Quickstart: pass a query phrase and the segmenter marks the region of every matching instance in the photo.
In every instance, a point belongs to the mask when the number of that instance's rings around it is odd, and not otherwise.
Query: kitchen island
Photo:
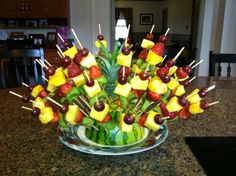
[[[215,81],[209,78],[202,78],[195,79],[189,90],[191,90],[196,87],[208,87],[216,82],[216,88],[208,93],[207,100],[211,102],[219,100],[220,104],[215,105],[205,112],[201,114],[197,115],[186,121],[182,120],[168,123],[169,134],[166,140],[159,146],[148,151],[136,154],[121,156],[100,156],[87,154],[75,151],[63,145],[58,138],[56,134],[56,125],[42,125],[37,118],[31,116],[29,111],[21,109],[22,101],[18,98],[8,93],[10,89],[22,95],[27,92],[26,88],[19,88],[0,90],[0,110],[1,114],[0,131],[0,175],[4,176],[31,175],[61,175],[65,176],[80,175],[145,175],[164,175],[189,175],[194,176],[207,175],[199,163],[197,159],[185,141],[185,137],[193,137],[236,136],[236,120],[235,116],[236,96],[236,81]]]

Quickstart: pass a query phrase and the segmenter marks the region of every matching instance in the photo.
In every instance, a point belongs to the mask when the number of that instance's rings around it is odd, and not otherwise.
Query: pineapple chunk
[[[137,64],[133,64],[132,69],[132,71],[138,74],[143,71],[139,68]]]
[[[90,117],[100,122],[104,120],[105,116],[108,114],[109,110],[109,106],[105,103],[104,102],[105,106],[105,107],[103,111],[99,111],[101,112],[95,110],[93,105],[92,109],[91,107]]]
[[[189,112],[192,114],[196,114],[201,113],[205,110],[201,109],[200,104],[200,102],[196,102],[198,103],[191,104],[189,108]]]
[[[38,85],[34,87],[31,93],[31,94],[35,99],[37,97],[40,92],[41,91],[45,89],[41,86],[43,85]]]
[[[133,124],[130,125],[125,123],[124,121],[125,113],[123,113],[120,118],[119,121],[119,128],[120,128],[122,132],[131,132],[133,129]]]
[[[174,74],[175,78],[178,78],[178,81],[181,81],[179,82],[184,81],[189,78],[189,76],[185,76],[187,77],[181,79],[180,77],[179,79],[176,73],[176,72]]]
[[[75,125],[76,123],[76,119],[79,112],[79,107],[76,105],[69,105],[68,107],[68,111],[67,111],[65,119],[67,119],[65,120],[71,124],[71,125]]]
[[[146,90],[148,86],[148,80],[141,80],[139,76],[134,76],[131,80],[130,82],[133,89],[140,90]]]
[[[196,89],[189,94],[187,100],[191,103],[189,104],[193,104],[199,102],[200,102],[201,99],[198,93],[199,91],[199,89]]]
[[[95,96],[102,91],[100,86],[97,80],[94,80],[94,85],[91,87],[90,87],[86,85],[84,85],[84,88],[89,97],[91,97]]]
[[[33,105],[33,107],[36,107],[40,109],[41,110],[45,108],[45,104],[43,99],[39,97],[38,97],[34,100]]]
[[[49,92],[55,92],[57,88],[56,86],[48,84],[47,89]]]
[[[84,57],[80,63],[81,65],[87,68],[89,68],[95,65],[97,65],[97,63],[94,56],[90,51],[88,55],[89,56]]]
[[[65,83],[66,83],[66,78],[64,74],[63,69],[64,68],[60,67],[56,69],[55,74],[49,77],[49,79],[48,84],[56,86],[59,86]]]
[[[178,99],[175,95],[174,97],[172,97],[166,106],[166,107],[169,112],[173,112],[181,110],[183,107],[178,103]]]
[[[68,76],[68,68],[65,68],[63,71],[63,72],[67,78]]]
[[[127,97],[128,96],[130,92],[132,87],[130,83],[127,82],[126,84],[122,85],[118,83],[115,89],[114,93],[122,96]]]
[[[154,42],[151,41],[146,39],[143,39],[141,45],[142,48],[146,48],[149,49],[153,47],[154,46]]]
[[[77,76],[72,78],[73,81],[76,87],[78,87],[83,84],[85,83],[85,78],[83,74],[81,74]]]
[[[166,84],[162,82],[159,78],[156,77],[154,78],[150,81],[148,85],[148,89],[153,92],[158,94],[162,94],[166,93],[167,89],[167,88]]]
[[[53,118],[53,111],[51,107],[47,107],[43,109],[42,109],[39,116],[39,120],[44,124],[46,124],[50,122]]]
[[[132,58],[133,52],[131,51],[129,55],[124,55],[122,52],[117,56],[117,60],[118,64],[123,66],[130,67],[131,65]]]
[[[154,119],[155,117],[158,113],[156,113],[156,112],[151,110],[148,115],[146,121],[145,120],[144,126],[149,128],[150,129],[154,131],[158,131],[160,127],[160,126],[158,123],[157,125]]]
[[[170,76],[174,74],[178,68],[177,66],[173,66],[171,67],[170,67],[168,75]]]
[[[104,46],[107,47],[107,41],[105,40],[100,40],[101,41],[99,42],[99,40],[97,40],[95,42],[95,46],[98,48],[102,47],[100,45],[100,42],[102,43],[103,43]]]
[[[158,55],[151,50],[149,50],[147,57],[146,61],[147,59],[147,63],[148,61],[150,65],[155,65],[161,62],[162,62],[163,58],[163,57]]]
[[[74,57],[77,53],[78,52],[76,46],[73,46],[64,52],[65,56],[69,56],[72,60]]]
[[[176,96],[180,96],[184,94],[185,92],[184,86],[182,85],[178,85],[173,91],[173,92]]]
[[[179,84],[178,80],[173,78],[172,76],[171,79],[169,83],[167,83],[168,88],[171,90],[173,90],[177,88],[178,85],[179,87]]]

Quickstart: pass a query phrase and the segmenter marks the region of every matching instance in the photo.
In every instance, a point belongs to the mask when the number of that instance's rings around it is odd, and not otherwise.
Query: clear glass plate
[[[152,132],[146,128],[144,134],[145,134],[143,138],[136,142],[131,144],[119,146],[108,145],[104,145],[98,144],[90,140],[85,136],[85,132],[86,128],[84,126],[72,127],[68,129],[59,128],[59,135],[58,135],[61,142],[68,147],[77,151],[78,151],[90,154],[101,155],[125,155],[137,153],[146,151],[158,146],[163,142],[164,142],[168,135],[168,128],[166,124],[161,126],[163,127],[163,128],[157,132]]]

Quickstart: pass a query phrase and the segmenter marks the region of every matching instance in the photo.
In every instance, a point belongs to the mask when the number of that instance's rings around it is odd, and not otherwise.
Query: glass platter
[[[68,129],[58,128],[59,132],[58,135],[61,142],[68,147],[77,151],[79,151],[85,153],[97,155],[125,155],[137,153],[146,151],[158,146],[163,142],[164,142],[168,135],[168,128],[166,124],[161,126],[164,127],[157,132],[151,132],[150,130],[146,129],[145,128],[145,133],[143,138],[138,141],[134,143],[120,146],[106,145],[98,144],[90,140],[85,136],[85,132],[86,128],[83,126],[75,127],[77,128],[72,127]]]

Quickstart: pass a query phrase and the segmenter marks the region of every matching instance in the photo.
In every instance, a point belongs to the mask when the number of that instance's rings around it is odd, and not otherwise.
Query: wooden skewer
[[[33,109],[25,106],[21,106],[21,108],[27,110],[32,111]]]
[[[73,42],[72,41],[72,45],[76,47],[75,43]]]
[[[194,60],[188,65],[191,66],[194,64],[196,60]]]
[[[87,116],[89,116],[87,112],[84,111],[86,110],[81,109],[85,107],[84,106],[77,98],[75,98],[76,102],[81,106],[80,108],[81,112],[85,114]],[[74,105],[76,105],[75,102]]]
[[[165,120],[171,118],[168,116],[164,117],[162,117],[161,120]]]
[[[168,56],[166,55],[164,55],[163,60]]]
[[[57,51],[57,55],[58,54],[60,58],[64,58],[63,57],[59,51]]]
[[[46,77],[42,76],[43,79],[48,82],[48,79]]]
[[[192,65],[192,70],[194,68],[203,62],[204,60],[203,59],[201,60],[193,66]]]
[[[196,77],[195,75],[194,77],[189,80],[189,83],[193,81]]]
[[[81,49],[83,49],[83,47],[81,43],[78,38],[78,37],[75,32],[74,29],[71,29],[72,32],[78,43]]]
[[[127,33],[125,41],[125,46],[127,46],[127,40],[129,35],[130,25],[130,23],[128,26]]]
[[[146,66],[145,72],[147,72],[149,68],[150,63],[148,63],[147,68]]]
[[[215,87],[215,85],[211,85],[213,86],[208,87],[206,91],[207,92],[214,89]]]
[[[47,69],[49,68],[44,64],[41,62],[39,61],[41,60],[35,59],[37,63],[43,67],[45,67]]]
[[[101,35],[101,25],[99,23],[99,35]]]
[[[95,130],[99,131],[99,129],[93,125],[92,126]]]
[[[17,97],[22,98],[23,96],[12,91],[9,91],[10,94],[17,96]],[[32,100],[28,100],[32,103],[34,103],[34,101]]]
[[[26,84],[27,83],[22,82],[22,85],[28,88],[30,86]]]
[[[65,43],[64,39],[62,37],[58,32],[57,34],[58,36],[63,43]]]
[[[209,106],[211,106],[219,103],[219,101],[214,102],[210,103],[209,102]]]
[[[122,77],[125,77],[125,67],[123,65],[122,70]]]
[[[58,45],[56,45],[57,48],[60,53],[63,57],[61,58],[65,57],[65,55]]]
[[[48,99],[48,100],[62,108],[63,106],[59,103],[48,96],[45,98]]]
[[[80,95],[80,99],[91,109],[91,107],[87,101],[81,96]]]
[[[154,29],[155,25],[153,24],[151,29],[150,31],[151,35]]]
[[[44,60],[51,68],[52,66],[45,58]]]
[[[88,80],[89,82],[90,80],[90,78],[87,72],[88,71],[84,71],[84,73],[86,77]]]
[[[173,59],[174,62],[180,55],[185,48],[186,47],[182,47],[182,48]]]
[[[164,35],[167,36],[168,32],[169,32],[170,28],[168,28]]]

